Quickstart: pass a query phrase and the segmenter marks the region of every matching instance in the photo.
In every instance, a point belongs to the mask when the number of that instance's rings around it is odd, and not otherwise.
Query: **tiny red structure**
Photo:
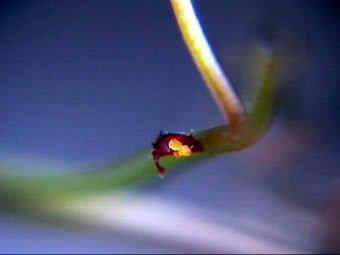
[[[194,153],[201,152],[203,151],[203,147],[200,141],[196,139],[191,135],[189,135],[182,133],[165,133],[161,131],[159,136],[155,143],[153,143],[153,150],[152,154],[154,163],[158,169],[160,177],[163,177],[165,173],[165,168],[162,167],[159,162],[160,158],[167,156],[174,156],[178,158],[183,157],[187,157]]]

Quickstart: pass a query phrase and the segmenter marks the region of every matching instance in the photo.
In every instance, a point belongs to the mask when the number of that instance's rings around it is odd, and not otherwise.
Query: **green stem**
[[[60,202],[67,202],[75,198],[96,194],[113,190],[118,190],[122,188],[128,188],[148,181],[157,180],[161,181],[158,176],[157,169],[149,155],[151,154],[150,149],[145,149],[134,154],[127,158],[116,163],[109,164],[100,168],[84,173],[75,175],[55,177],[49,177],[35,176],[25,177],[8,175],[4,175],[4,171],[9,169],[1,169],[0,180],[0,201],[5,204],[10,206],[29,207],[34,207],[51,203]],[[164,165],[170,169],[198,159],[205,156],[202,154],[188,158],[179,160],[174,158],[169,158],[164,161]]]
[[[42,206],[47,206],[51,204],[67,202],[80,197],[92,195],[100,193],[135,186],[156,180],[161,181],[158,176],[158,172],[151,157],[151,144],[150,146],[120,161],[112,163],[85,173],[67,176],[53,177],[32,176],[28,177],[8,175],[4,173],[10,171],[10,169],[0,169],[0,201],[3,205],[22,208],[36,208]],[[186,158],[179,159],[172,157],[165,157],[161,162],[167,170],[174,169],[187,164],[219,154],[242,150],[250,146],[258,140],[264,133],[267,127],[271,111],[273,100],[273,87],[275,80],[275,68],[273,55],[268,54],[266,64],[263,83],[256,98],[254,110],[248,115],[246,120],[237,130],[228,126],[224,126],[196,131],[193,134],[195,138],[200,140],[203,145],[204,153],[196,154]]]

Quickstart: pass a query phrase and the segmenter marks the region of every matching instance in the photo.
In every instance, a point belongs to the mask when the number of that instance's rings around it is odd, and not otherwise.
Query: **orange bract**
[[[200,141],[196,139],[191,135],[188,135],[180,133],[165,133],[161,132],[157,140],[153,145],[153,150],[152,154],[154,162],[158,169],[160,177],[163,177],[165,173],[165,169],[161,166],[159,162],[160,158],[167,156],[173,156],[177,158],[188,157],[192,155],[192,153],[203,152],[203,147]]]

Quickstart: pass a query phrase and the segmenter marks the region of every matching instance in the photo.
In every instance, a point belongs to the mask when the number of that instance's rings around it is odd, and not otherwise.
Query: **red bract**
[[[178,158],[183,157],[187,157],[194,153],[201,152],[203,151],[203,147],[200,141],[196,139],[191,135],[187,135],[182,133],[165,133],[161,132],[158,138],[154,144],[153,142],[153,153],[152,151],[153,160],[158,169],[160,177],[163,177],[165,173],[165,168],[162,167],[159,162],[160,158],[167,156],[174,156]]]

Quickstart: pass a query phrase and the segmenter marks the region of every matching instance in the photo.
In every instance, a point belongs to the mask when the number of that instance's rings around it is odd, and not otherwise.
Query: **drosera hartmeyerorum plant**
[[[162,133],[154,145],[153,158],[158,169],[161,177],[165,174],[165,169],[159,165],[159,158],[163,156],[188,157],[195,153],[207,153],[212,155],[225,152],[241,150],[249,146],[257,140],[263,133],[262,127],[266,126],[271,107],[272,83],[272,74],[274,70],[269,66],[273,64],[268,62],[268,77],[259,95],[257,106],[248,116],[244,105],[233,89],[230,82],[220,66],[210,47],[208,42],[205,37],[190,1],[172,0],[171,2],[180,31],[193,60],[203,79],[223,115],[228,122],[227,126],[201,132],[197,131],[190,135],[180,134],[170,134]]]
[[[251,111],[247,113],[242,101],[239,99],[215,57],[203,33],[192,6],[190,0],[172,0],[171,4],[180,30],[187,47],[202,77],[228,124],[218,127],[193,131],[189,135],[182,133],[161,133],[158,139],[154,143],[122,160],[80,174],[66,175],[56,177],[36,176],[13,176],[9,167],[1,166],[0,179],[0,201],[5,206],[18,209],[38,209],[53,204],[70,202],[78,198],[145,183],[153,179],[157,180],[157,171],[162,178],[166,169],[170,170],[182,165],[219,154],[238,151],[249,147],[261,138],[268,126],[273,100],[273,88],[276,78],[276,63],[273,53],[267,50],[263,51],[261,62],[264,66],[264,70],[262,84],[254,101],[254,106]]]

